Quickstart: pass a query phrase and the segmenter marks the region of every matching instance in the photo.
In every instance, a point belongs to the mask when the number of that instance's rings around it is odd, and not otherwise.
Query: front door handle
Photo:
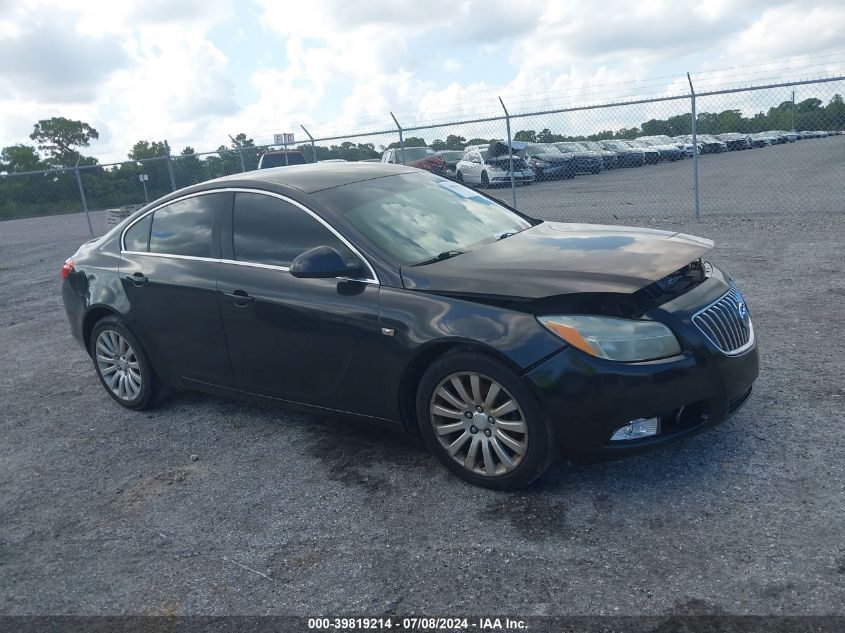
[[[131,275],[127,275],[126,279],[131,282],[136,286],[140,287],[148,281],[148,279],[142,272],[136,272]]]
[[[244,307],[254,302],[256,300],[245,291],[241,290],[236,290],[231,293],[223,292],[223,295],[227,297],[235,299],[235,305],[239,307]]]

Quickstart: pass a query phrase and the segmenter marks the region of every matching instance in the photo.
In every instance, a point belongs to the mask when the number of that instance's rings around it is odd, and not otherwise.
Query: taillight
[[[69,257],[65,262],[61,269],[61,279],[63,280],[67,279],[68,276],[72,269],[73,269],[74,263]]]

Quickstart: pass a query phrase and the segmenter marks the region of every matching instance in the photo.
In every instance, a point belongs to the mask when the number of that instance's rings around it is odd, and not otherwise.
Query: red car
[[[400,148],[387,149],[382,156],[381,162],[397,164],[403,164],[439,174],[446,174],[446,164],[442,156],[429,147],[405,147],[404,150]]]

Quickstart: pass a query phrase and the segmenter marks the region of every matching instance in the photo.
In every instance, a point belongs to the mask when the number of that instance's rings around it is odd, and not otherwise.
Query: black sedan
[[[682,234],[635,228],[542,222],[523,215],[492,198],[446,178],[401,165],[341,163],[297,166],[239,174],[189,187],[150,204],[100,238],[84,244],[62,267],[62,293],[71,331],[91,357],[99,380],[112,400],[134,410],[151,406],[165,384],[369,420],[419,433],[445,466],[469,482],[498,489],[518,489],[541,475],[559,451],[620,454],[655,447],[722,422],[746,400],[759,370],[754,332],[744,299],[727,274],[703,259],[713,242]]]

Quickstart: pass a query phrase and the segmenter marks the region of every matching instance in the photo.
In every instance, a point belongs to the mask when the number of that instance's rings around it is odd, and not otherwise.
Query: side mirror
[[[290,265],[290,274],[298,278],[313,278],[358,277],[362,275],[363,269],[360,263],[349,264],[335,248],[328,246],[318,246],[307,251],[296,257]]]

